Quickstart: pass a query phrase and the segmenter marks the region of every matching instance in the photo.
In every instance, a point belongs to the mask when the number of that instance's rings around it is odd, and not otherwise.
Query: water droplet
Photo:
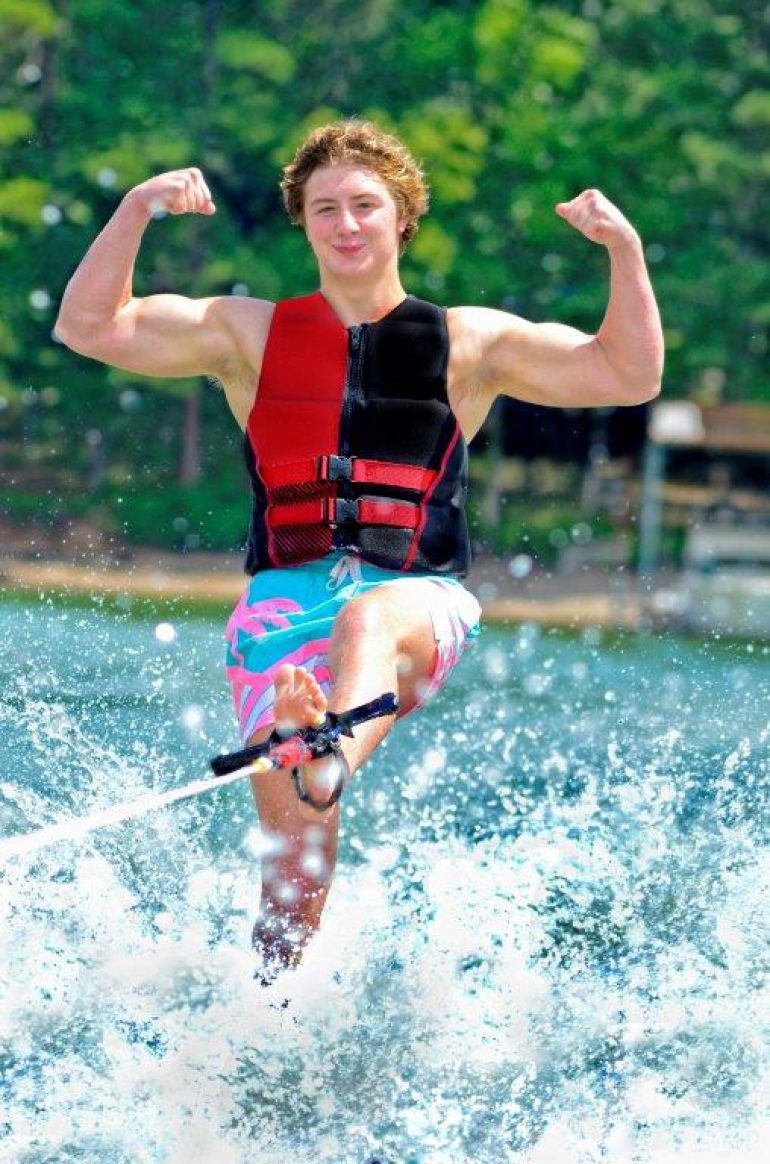
[[[142,406],[142,396],[138,391],[132,388],[122,390],[119,396],[119,403],[122,410],[126,412],[135,412]]]
[[[21,83],[30,85],[38,83],[42,77],[42,70],[37,64],[27,63],[20,67],[17,73],[17,76]]]
[[[492,646],[485,650],[483,657],[484,670],[488,679],[493,682],[500,682],[506,679],[509,673],[509,665],[508,660],[504,652],[500,647]]]
[[[158,641],[164,643],[170,643],[175,640],[177,633],[173,625],[167,622],[160,622],[155,628],[155,636]]]
[[[63,217],[62,212],[59,207],[53,204],[45,204],[41,211],[41,218],[44,223],[51,226],[57,225],[61,222]]]
[[[256,827],[249,831],[244,842],[244,846],[251,855],[257,858],[265,858],[278,856],[282,854],[286,847],[286,841],[278,834],[274,834],[262,828]]]
[[[295,902],[299,896],[298,888],[293,884],[288,882],[284,882],[276,887],[276,895],[283,904],[290,904]]]
[[[302,870],[309,876],[318,880],[322,880],[327,872],[327,864],[322,854],[316,850],[307,852],[303,857],[301,863]]]
[[[533,560],[531,556],[527,554],[516,554],[509,563],[508,568],[510,575],[517,579],[522,579],[526,577],[531,573],[533,566]]]
[[[581,522],[573,526],[570,532],[574,543],[580,545],[586,545],[591,541],[593,536],[591,528],[587,523]]]
[[[37,310],[45,310],[49,308],[51,304],[51,298],[48,292],[43,289],[35,289],[30,293],[29,298],[30,305]]]
[[[408,655],[400,653],[397,656],[396,665],[397,675],[408,675],[412,669],[412,662]]]
[[[204,719],[205,714],[203,708],[198,705],[192,704],[184,708],[181,717],[182,721],[186,728],[192,731],[197,730],[201,725]]]
[[[484,581],[479,584],[476,591],[476,596],[481,604],[493,601],[498,597],[498,587],[494,582],[488,581]]]

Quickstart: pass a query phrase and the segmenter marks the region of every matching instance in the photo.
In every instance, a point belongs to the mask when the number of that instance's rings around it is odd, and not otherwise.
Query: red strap
[[[416,529],[420,521],[420,508],[405,502],[389,501],[371,498],[358,500],[359,523],[363,525],[385,525],[403,528]]]
[[[283,505],[268,506],[268,520],[271,527],[321,524],[338,525],[348,520],[364,525],[385,525],[416,530],[420,520],[420,508],[410,503],[373,498],[354,500],[327,498],[322,500]]]
[[[352,482],[356,483],[379,486],[393,486],[423,493],[431,486],[436,476],[436,471],[419,467],[381,461],[353,458]]]
[[[419,467],[354,457],[350,458],[324,456],[287,464],[260,465],[260,474],[268,490],[320,481],[346,480],[356,484],[401,488],[423,493],[432,487],[437,476],[437,471]]]
[[[282,487],[303,484],[317,480],[316,469],[318,458],[311,459],[287,464],[273,465],[260,464],[259,469],[261,477],[268,489],[273,490]]]

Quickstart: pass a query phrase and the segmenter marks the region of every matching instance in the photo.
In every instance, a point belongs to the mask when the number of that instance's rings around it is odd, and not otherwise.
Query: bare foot
[[[288,734],[301,728],[322,725],[326,714],[327,699],[313,676],[303,668],[285,664],[276,671],[274,712],[277,731],[282,734]],[[337,787],[344,770],[339,760],[333,754],[301,767],[301,782],[312,801],[319,805],[326,803]],[[318,819],[318,810],[308,803],[300,801],[300,811],[304,817]]]
[[[327,699],[313,676],[302,667],[297,667],[284,663],[275,673],[275,696],[274,711],[277,730],[282,734],[290,734],[301,728],[320,725],[324,720],[327,707]]]

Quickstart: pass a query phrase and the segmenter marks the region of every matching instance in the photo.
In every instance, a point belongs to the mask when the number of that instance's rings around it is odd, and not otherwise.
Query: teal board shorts
[[[478,635],[481,610],[476,599],[456,578],[385,570],[339,551],[318,560],[297,566],[263,570],[250,579],[226,626],[227,653],[226,668],[242,742],[273,723],[274,678],[277,667],[287,663],[302,667],[311,672],[327,696],[334,680],[329,665],[329,644],[335,618],[350,600],[385,583],[395,583],[427,598],[437,647],[433,673],[421,696],[419,706],[429,701],[443,685],[464,651]]]

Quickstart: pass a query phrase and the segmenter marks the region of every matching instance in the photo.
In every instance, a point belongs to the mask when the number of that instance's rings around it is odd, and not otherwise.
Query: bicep
[[[499,392],[536,404],[564,407],[593,407],[616,402],[617,390],[596,337],[569,326],[557,323],[534,323],[516,319],[502,329],[489,350],[490,379]]]
[[[89,337],[88,343],[80,348],[84,354],[119,368],[142,375],[165,377],[182,377],[198,375],[220,375],[227,364],[233,342],[229,332],[226,313],[219,298],[192,299],[170,293],[133,299],[123,306],[111,321]]]
[[[513,314],[486,308],[460,308],[455,330],[463,337],[463,347],[473,367],[470,379],[478,385],[478,391],[491,401],[497,395],[507,395],[530,403],[560,407],[592,407],[617,402],[618,387],[596,337],[569,326],[553,322],[533,323]]]

